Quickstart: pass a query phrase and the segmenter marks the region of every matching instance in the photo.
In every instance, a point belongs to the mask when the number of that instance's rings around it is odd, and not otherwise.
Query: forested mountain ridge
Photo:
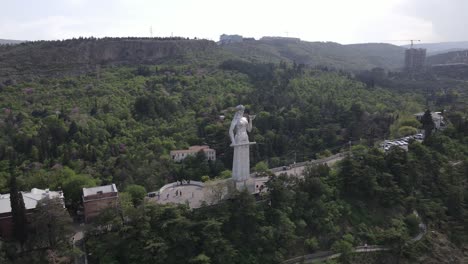
[[[403,67],[404,49],[390,44],[361,44],[345,45],[329,42],[307,42],[303,41],[293,42],[281,39],[275,40],[243,41],[245,42],[218,46],[214,41],[178,38],[80,38],[60,41],[43,41],[27,42],[16,45],[8,45],[0,46],[0,80],[15,79],[33,79],[39,76],[53,76],[76,75],[99,71],[101,66],[153,64],[168,62],[178,63],[182,62],[219,63],[226,59],[244,59],[249,61],[278,63],[282,61],[293,63],[357,71],[378,67],[393,69]]]
[[[167,60],[174,62],[183,61],[188,62],[199,55],[206,60],[210,58],[210,53],[216,52],[217,46],[213,41],[178,38],[105,38],[101,39],[91,38],[80,38],[61,41],[39,41],[22,43],[18,45],[10,45],[0,46],[0,79],[30,79],[39,76],[53,76],[76,75],[99,71],[101,65],[102,66],[153,64],[161,63]]]
[[[330,42],[309,42],[285,38],[271,39],[266,38],[255,41],[251,40],[224,45],[223,48],[233,53],[241,58],[252,60],[272,62],[278,63],[282,61],[313,66],[320,66],[347,70],[358,71],[379,67],[387,69],[395,69],[403,67],[404,61],[404,48],[384,43],[374,43],[343,45],[338,43]]]

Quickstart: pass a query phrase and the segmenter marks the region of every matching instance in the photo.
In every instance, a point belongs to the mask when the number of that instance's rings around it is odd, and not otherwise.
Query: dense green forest
[[[181,64],[186,64],[194,60],[205,61],[210,58],[219,62],[228,59],[243,59],[255,62],[279,63],[283,61],[290,63],[294,62],[311,66],[326,67],[357,71],[379,67],[387,69],[396,69],[403,66],[404,48],[384,43],[377,43],[346,45],[330,42],[311,42],[279,38],[252,40],[226,45],[218,45],[214,41],[203,39],[191,39],[178,37],[158,38],[137,38],[133,37],[121,38],[85,38],[81,38],[53,41],[40,41],[26,42],[16,45],[0,45],[0,80],[4,79],[24,77],[35,79],[39,76],[62,76],[66,74],[82,74],[101,66],[129,65],[136,66],[143,64],[151,65],[177,61]]]
[[[427,252],[427,241],[410,244],[409,239],[419,233],[418,225],[422,220],[428,223],[430,229],[445,232],[458,246],[466,242],[466,185],[468,165],[466,147],[451,149],[458,141],[449,139],[446,134],[433,137],[427,144],[413,142],[408,153],[397,147],[385,155],[378,149],[360,146],[353,149],[352,153],[333,170],[324,165],[310,167],[305,171],[303,180],[286,176],[272,177],[268,183],[269,195],[257,201],[248,193],[240,193],[232,199],[213,207],[208,207],[191,211],[185,206],[159,206],[144,204],[136,208],[130,205],[122,210],[123,217],[110,210],[96,225],[102,226],[112,225],[112,230],[95,229],[87,243],[88,248],[92,255],[90,260],[96,263],[279,263],[289,257],[330,249],[343,254],[339,262],[347,263],[351,257],[353,245],[376,244],[392,246],[391,254],[404,263],[412,263]],[[465,161],[454,165],[450,160],[464,157]],[[414,210],[419,211],[419,216],[414,215]],[[132,219],[128,223],[121,219]]]
[[[46,188],[64,190],[67,207],[73,212],[79,206],[82,188],[114,182],[122,192],[122,211],[105,213],[99,223],[101,228],[91,229],[87,243],[92,263],[277,263],[290,257],[315,251],[332,249],[344,253],[342,261],[346,261],[353,245],[380,244],[392,246],[405,259],[411,259],[425,252],[404,243],[418,231],[417,224],[422,221],[447,235],[454,244],[463,245],[467,238],[466,229],[468,133],[466,87],[461,84],[438,91],[436,82],[431,83],[433,92],[429,97],[424,89],[402,89],[398,84],[411,85],[414,81],[402,79],[368,83],[359,76],[340,71],[307,67],[301,64],[277,64],[255,63],[238,60],[226,60],[221,63],[202,61],[191,63],[167,63],[134,67],[110,67],[73,77],[39,78],[33,81],[4,82],[0,87],[0,193],[11,191],[10,179],[14,176],[19,189]],[[136,184],[150,192],[181,178],[196,180],[221,177],[231,168],[232,153],[227,132],[237,104],[246,104],[247,112],[257,115],[251,137],[257,144],[252,150],[252,166],[262,161],[274,167],[324,156],[348,148],[350,141],[358,145],[335,169],[322,166],[309,168],[302,179],[275,176],[268,182],[269,194],[257,201],[245,192],[219,205],[191,211],[186,206],[155,206],[130,197]],[[423,143],[413,142],[406,153],[398,148],[386,153],[375,147],[382,140],[403,135],[404,131],[422,127],[411,114],[423,111],[428,103],[433,111],[444,110],[450,127],[425,139]],[[168,151],[206,143],[217,151],[216,163],[197,157],[182,164],[173,163]],[[12,259],[15,254],[10,250],[5,258]],[[421,214],[419,218],[413,215],[414,209]],[[62,249],[59,254],[74,254]],[[50,248],[58,250],[52,242]],[[107,224],[111,229],[101,229]]]
[[[413,113],[422,110],[423,97],[411,93],[399,94],[380,88],[371,89],[343,74],[306,69],[297,65],[252,64],[239,61],[226,61],[217,68],[204,68],[188,65],[109,69],[98,76],[91,75],[61,79],[44,79],[34,83],[24,83],[3,87],[1,100],[2,114],[0,155],[3,173],[0,182],[0,190],[7,191],[8,170],[11,164],[21,173],[19,180],[24,188],[65,188],[67,179],[62,174],[84,178],[88,184],[105,184],[114,182],[121,186],[137,183],[152,191],[174,179],[176,169],[168,157],[169,150],[185,148],[195,144],[207,144],[217,150],[218,161],[209,165],[208,176],[217,177],[222,170],[231,168],[232,152],[228,145],[227,133],[233,106],[244,103],[250,112],[258,115],[252,137],[258,144],[253,153],[253,162],[268,161],[271,167],[292,163],[295,152],[298,161],[307,160],[326,150],[337,151],[350,140],[364,139],[370,146],[375,140],[389,138],[389,128],[400,113]],[[221,114],[226,116],[226,122],[220,119]],[[194,181],[204,175],[194,175]]]

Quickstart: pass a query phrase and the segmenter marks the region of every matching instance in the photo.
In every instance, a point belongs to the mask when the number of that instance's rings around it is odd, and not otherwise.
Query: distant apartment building
[[[88,188],[83,188],[83,193],[82,200],[83,198],[84,217],[85,222],[87,223],[97,216],[105,209],[118,206],[118,191],[114,183],[110,185]]]
[[[219,43],[222,44],[238,43],[243,41],[243,37],[240,35],[232,35],[222,34],[220,37]]]
[[[212,161],[216,160],[216,151],[213,149],[209,148],[209,146],[205,145],[199,146],[198,145],[194,146],[189,147],[189,149],[185,150],[176,150],[170,151],[170,155],[173,160],[176,161],[180,161],[184,159],[189,156],[195,156],[198,152],[203,151],[203,152],[208,160],[212,160]]]
[[[13,233],[13,223],[11,209],[10,194],[0,194],[0,237],[7,239],[11,238]],[[24,204],[28,214],[33,214],[33,213],[37,206],[39,201],[45,198],[59,198],[63,201],[64,197],[62,191],[51,191],[48,189],[43,190],[41,189],[34,188],[29,192],[21,192],[23,197]]]
[[[433,127],[437,130],[445,128],[446,125],[443,117],[441,112],[431,112],[432,119],[434,123],[435,127]],[[414,115],[420,122],[424,114],[424,112],[421,112]]]
[[[405,51],[405,66],[406,70],[411,70],[409,71],[415,70],[419,70],[423,69],[425,65],[426,55],[426,49],[420,49],[410,48]]]

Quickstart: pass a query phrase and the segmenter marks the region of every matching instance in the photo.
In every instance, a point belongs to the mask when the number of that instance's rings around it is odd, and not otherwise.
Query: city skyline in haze
[[[258,39],[264,36],[298,37],[306,41],[331,41],[345,44],[375,42],[385,42],[400,45],[409,44],[409,39],[417,39],[424,43],[468,40],[468,22],[465,18],[465,14],[468,9],[468,1],[460,0],[384,0],[380,1],[366,0],[347,1],[343,0],[293,0],[289,1],[241,0],[236,1],[208,0],[193,1],[187,0],[159,1],[139,0],[103,0],[99,1],[83,0],[46,0],[42,1],[24,0],[1,2],[4,12],[0,18],[0,39],[37,40],[48,40],[84,37],[124,37],[128,36],[141,37],[159,37],[176,36],[217,40],[221,34],[237,34]]]

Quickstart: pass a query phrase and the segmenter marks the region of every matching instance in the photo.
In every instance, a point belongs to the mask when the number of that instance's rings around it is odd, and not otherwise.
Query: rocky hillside
[[[206,40],[193,40],[177,38],[159,39],[115,39],[111,38],[99,39],[77,39],[61,41],[48,41],[30,42],[12,46],[0,46],[0,79],[14,78],[39,75],[56,76],[65,73],[82,73],[96,70],[98,66],[121,65],[155,64],[168,59],[174,60],[181,59],[189,61],[201,54],[203,58],[208,56],[206,52],[218,48],[214,42]]]
[[[96,71],[101,66],[152,64],[179,62],[210,62],[219,63],[228,58],[235,59],[242,59],[259,62],[286,62],[356,71],[378,67],[389,69],[399,68],[403,65],[404,49],[400,47],[388,44],[365,44],[343,45],[331,42],[305,42],[298,39],[279,38],[266,38],[225,45],[217,45],[214,41],[177,38],[108,38],[100,39],[91,38],[87,39],[76,39],[61,41],[46,41],[28,42],[17,45],[0,45],[0,80],[17,79],[32,79],[38,76],[61,76],[65,74],[79,74]]]

